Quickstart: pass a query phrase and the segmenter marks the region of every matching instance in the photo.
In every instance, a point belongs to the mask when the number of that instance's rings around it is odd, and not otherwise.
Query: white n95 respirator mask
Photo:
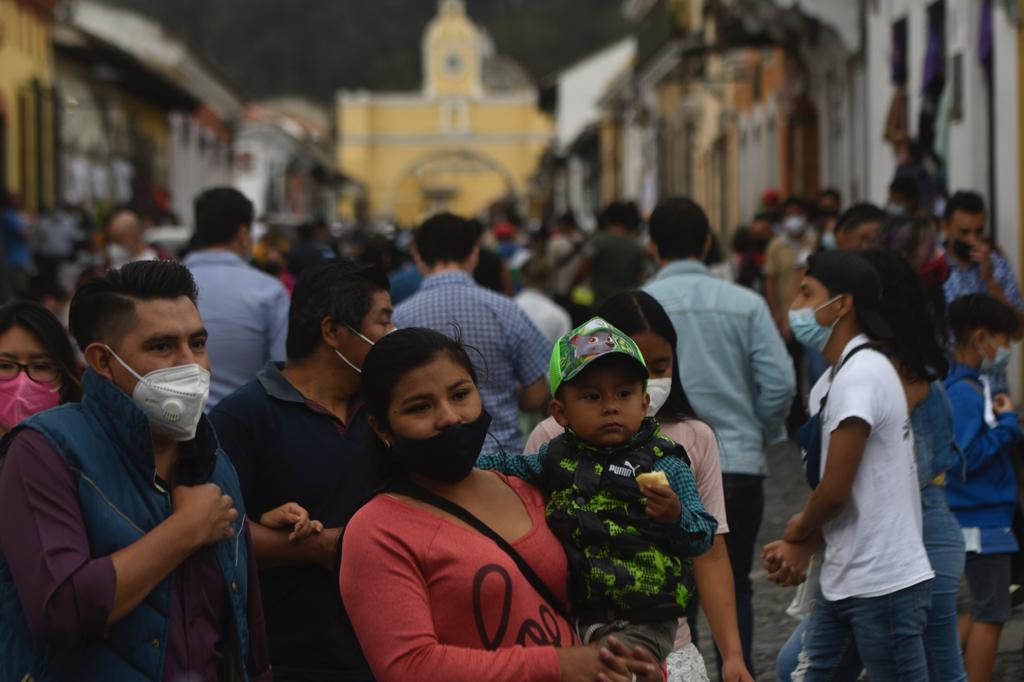
[[[210,372],[196,363],[156,370],[141,376],[118,356],[113,350],[107,347],[115,359],[138,380],[132,394],[132,400],[147,415],[153,433],[175,441],[187,441],[194,438],[209,396]]]

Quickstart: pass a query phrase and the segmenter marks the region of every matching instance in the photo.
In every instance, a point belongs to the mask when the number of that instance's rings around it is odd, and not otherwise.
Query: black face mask
[[[390,453],[396,464],[408,473],[413,473],[431,480],[447,483],[456,483],[463,480],[469,475],[479,456],[491,422],[491,416],[484,408],[476,421],[451,426],[426,439],[415,439],[397,438],[390,448]]]
[[[960,260],[971,264],[971,258],[972,246],[967,242],[959,240],[952,240],[951,245],[953,251]]]

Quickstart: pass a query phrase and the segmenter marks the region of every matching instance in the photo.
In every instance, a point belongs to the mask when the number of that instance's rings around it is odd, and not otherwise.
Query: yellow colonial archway
[[[417,215],[417,221],[443,209],[463,215],[475,215],[497,200],[509,200],[517,204],[521,195],[514,175],[498,161],[479,151],[470,149],[450,149],[431,152],[414,161],[396,179],[389,191],[386,212],[390,215]],[[463,189],[471,184],[474,192],[466,193]]]
[[[423,83],[419,92],[339,92],[337,99],[338,155],[341,171],[365,188],[370,217],[388,218],[404,225],[414,225],[432,210],[443,208],[470,215],[485,209],[491,202],[511,195],[525,208],[525,191],[553,137],[553,122],[537,106],[537,91],[522,68],[496,54],[489,36],[467,17],[463,0],[440,0],[437,14],[425,29],[422,47]]]

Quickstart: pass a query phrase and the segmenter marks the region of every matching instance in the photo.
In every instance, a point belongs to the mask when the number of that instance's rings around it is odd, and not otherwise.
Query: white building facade
[[[1016,2],[977,0],[879,0],[867,4],[865,50],[866,169],[870,200],[883,203],[897,163],[893,150],[881,141],[895,90],[890,57],[905,31],[907,118],[911,138],[920,134],[929,45],[934,51],[937,33],[940,38],[948,106],[949,124],[936,130],[938,148],[947,150],[942,166],[949,192],[972,190],[985,196],[993,240],[1008,259],[1019,278],[1021,272],[1020,185],[1019,17]],[[1018,349],[1009,373],[1014,394],[1020,396],[1022,368]],[[936,21],[942,22],[941,33],[934,30]]]

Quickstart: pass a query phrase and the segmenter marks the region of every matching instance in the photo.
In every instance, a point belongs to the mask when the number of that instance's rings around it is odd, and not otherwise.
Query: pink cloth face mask
[[[39,383],[29,378],[26,372],[22,371],[15,378],[5,381],[0,381],[0,426],[10,429],[25,419],[37,413],[58,406],[60,402],[60,395],[59,391],[52,382]]]

